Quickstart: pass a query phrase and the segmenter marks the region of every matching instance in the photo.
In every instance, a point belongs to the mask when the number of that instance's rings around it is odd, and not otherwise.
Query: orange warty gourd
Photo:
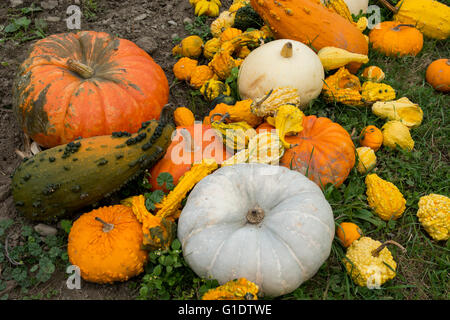
[[[210,125],[203,124],[198,122],[191,126],[183,127],[178,127],[173,136],[172,142],[169,146],[164,157],[154,166],[150,172],[151,176],[149,180],[153,190],[166,188],[157,184],[157,178],[160,173],[167,172],[171,174],[173,178],[173,185],[177,184],[181,176],[189,170],[194,162],[200,162],[204,158],[214,158],[219,165],[225,160],[232,156],[226,149],[220,136],[212,129]]]
[[[431,63],[428,67],[426,73],[426,80],[435,90],[443,92],[450,92],[450,59],[438,59]]]
[[[32,46],[30,54],[20,67],[13,86],[13,108],[22,128],[31,138],[44,147],[52,147],[70,142],[79,137],[85,138],[94,136],[105,135],[120,131],[137,132],[143,122],[153,119],[159,119],[162,108],[168,101],[169,92],[168,81],[162,68],[143,50],[129,40],[118,38],[106,33],[90,31],[81,31],[77,33],[56,34],[38,41]]]
[[[270,27],[274,35],[278,39],[290,39],[299,41],[311,46],[318,51],[324,47],[338,47],[354,53],[368,55],[368,44],[362,32],[356,28],[353,24],[343,17],[322,5],[319,1],[301,0],[287,0],[283,1],[261,0],[251,0],[250,3],[255,10]],[[347,66],[354,74],[358,70],[361,65],[360,63],[352,63]]]
[[[365,127],[362,131],[359,138],[360,140],[360,145],[365,147],[369,147],[375,151],[377,151],[381,146],[383,142],[383,135],[380,129],[373,125],[368,125],[370,126]]]
[[[305,175],[321,187],[325,186],[329,183],[339,186],[344,182],[355,164],[355,147],[349,134],[343,127],[327,118],[323,117],[307,116],[303,119],[303,130],[294,136],[286,136],[285,138],[288,143],[298,145],[286,150],[281,160],[280,164],[291,169],[296,170]]]
[[[74,222],[69,235],[68,242],[68,254],[70,263],[79,267],[81,272],[81,276],[84,280],[97,283],[110,283],[118,281],[126,281],[130,278],[139,274],[144,271],[143,267],[147,260],[148,253],[142,249],[143,238],[143,234],[141,225],[133,213],[132,209],[122,205],[114,205],[116,206],[103,207],[84,214]]]

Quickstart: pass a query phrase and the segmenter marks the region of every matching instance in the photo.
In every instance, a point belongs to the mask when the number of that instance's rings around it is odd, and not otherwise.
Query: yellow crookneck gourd
[[[347,50],[335,47],[324,47],[318,51],[318,55],[321,61],[323,66],[326,71],[337,69],[342,67],[350,63],[360,63],[364,64],[369,62],[369,59],[367,55],[358,54],[347,51]]]
[[[169,218],[178,216],[182,200],[184,199],[186,195],[198,182],[218,168],[218,165],[214,159],[203,159],[202,162],[193,164],[190,170],[188,171],[180,178],[178,183],[174,189],[167,195],[163,198],[161,202],[155,205],[157,211],[155,216],[161,218]]]
[[[259,291],[259,287],[252,282],[244,278],[240,278],[238,279],[229,281],[226,283],[216,288],[208,290],[203,296],[201,300],[258,300],[257,295]]]
[[[275,127],[278,135],[284,147],[288,149],[292,147],[291,143],[286,142],[285,137],[287,135],[294,135],[298,133],[303,130],[302,122],[303,124],[304,113],[299,109],[295,106],[286,104],[279,107],[275,113],[274,117],[267,117],[266,120],[269,124]]]
[[[430,194],[420,198],[418,204],[419,210],[418,208],[417,215],[419,221],[430,236],[437,241],[447,241],[450,237],[450,198],[446,196],[437,194]]]
[[[347,250],[345,257],[343,262],[348,273],[356,284],[363,287],[374,288],[378,288],[387,281],[394,278],[396,275],[397,264],[394,259],[391,252],[385,247],[389,244],[393,244],[401,248],[403,252],[406,251],[401,245],[394,241],[390,240],[382,243],[369,237],[362,237],[359,239],[354,241]]]
[[[143,246],[149,250],[164,249],[169,247],[176,235],[176,227],[174,221],[179,217],[179,211],[178,213],[166,218],[156,216],[147,210],[145,203],[146,200],[144,195],[138,195],[121,200],[121,204],[131,208],[138,221],[141,222],[143,234]]]
[[[377,116],[383,119],[387,118],[389,120],[398,120],[409,128],[413,128],[417,127],[422,123],[423,117],[423,111],[418,104],[412,103],[407,97],[403,97],[395,101],[377,102],[372,105],[372,112]]]
[[[401,217],[406,208],[406,201],[399,189],[392,183],[382,179],[378,175],[373,173],[366,176],[365,180],[367,199],[369,205],[381,219],[386,221],[395,220]]]
[[[254,101],[251,105],[251,111],[256,115],[260,117],[273,116],[276,112],[280,106],[288,104],[295,106],[300,106],[300,96],[297,89],[293,87],[285,86],[287,87],[280,87],[273,89],[268,92],[262,97]]]

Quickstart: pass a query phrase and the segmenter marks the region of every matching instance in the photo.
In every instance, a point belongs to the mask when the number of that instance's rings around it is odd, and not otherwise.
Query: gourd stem
[[[194,152],[196,148],[196,146],[194,141],[192,138],[190,133],[187,129],[183,128],[179,131],[179,132],[185,141],[186,141],[185,146],[185,150],[188,152]]]
[[[85,79],[87,79],[91,78],[94,74],[94,69],[79,61],[74,60],[70,58],[67,62],[68,69],[74,72],[80,76]]]
[[[389,244],[392,244],[397,246],[402,249],[403,253],[404,251],[405,253],[406,249],[398,243],[392,240],[389,240],[385,242],[376,249],[371,252],[373,257],[378,257],[380,252]]]
[[[264,218],[265,214],[261,207],[260,208],[257,204],[253,209],[249,210],[246,217],[248,222],[252,224],[257,224],[261,222]]]
[[[288,42],[283,45],[280,55],[284,57],[284,58],[288,58],[292,57],[293,53],[293,49],[292,44],[291,42]]]
[[[391,29],[395,31],[400,31],[400,27],[406,26],[408,27],[412,27],[414,28],[415,26],[411,24],[400,24],[398,25]]]
[[[114,227],[114,225],[106,222],[101,219],[102,218],[96,217],[95,216],[95,220],[101,222],[103,225],[103,232],[107,233],[107,232],[111,231]]]
[[[383,5],[395,14],[398,12],[398,9],[394,6],[388,1],[386,0],[379,0]]]
[[[216,116],[221,116],[221,119],[219,119],[218,123],[223,123],[225,119],[226,119],[230,117],[230,115],[227,111],[225,114],[216,113],[211,115],[210,118],[210,122],[211,124],[213,122],[213,118]],[[214,122],[216,122],[215,120]]]

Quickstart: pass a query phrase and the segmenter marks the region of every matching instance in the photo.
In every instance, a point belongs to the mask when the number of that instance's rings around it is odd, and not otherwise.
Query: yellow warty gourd
[[[406,201],[402,194],[396,186],[390,182],[384,180],[376,174],[368,174],[365,179],[367,199],[369,205],[381,219],[387,221],[391,219],[396,220],[402,215],[405,210]]]
[[[406,97],[403,97],[395,101],[379,102],[374,103],[372,107],[372,112],[377,116],[381,118],[386,118],[390,120],[398,120],[409,128],[413,128],[418,126],[422,123],[423,117],[423,112],[419,105],[412,102]]]
[[[398,244],[392,241],[388,241],[383,244],[380,242],[369,237],[362,237],[359,239],[354,241],[347,250],[346,255],[343,262],[349,275],[350,275],[355,283],[362,287],[377,288],[387,281],[395,277],[397,265],[391,253],[384,245],[391,243]]]
[[[347,51],[347,50],[335,47],[325,47],[319,50],[318,55],[321,61],[323,66],[326,71],[337,69],[346,65],[350,63],[368,63],[369,59],[367,55],[358,54]]]
[[[429,194],[429,195],[421,197],[418,204],[419,208],[417,212],[417,216],[420,222],[430,236],[437,241],[448,240],[450,237],[450,198],[443,195],[433,194]]]
[[[213,289],[208,290],[203,296],[201,300],[258,300],[257,296],[259,289],[257,285],[251,282],[244,278],[240,278],[238,279],[229,281],[223,285]]]
[[[356,149],[358,156],[357,171],[363,174],[375,167],[376,163],[376,159],[375,151],[372,149],[368,147],[360,147]]]
[[[370,81],[363,82],[361,95],[363,100],[368,103],[374,103],[378,101],[390,101],[396,99],[396,93],[394,89],[390,86],[386,84],[382,83],[378,83]]]
[[[399,146],[400,148],[405,149],[411,151],[414,147],[414,141],[412,138],[408,127],[401,122],[397,120],[391,120],[386,123],[382,128],[383,138],[383,145],[390,148],[395,149]]]

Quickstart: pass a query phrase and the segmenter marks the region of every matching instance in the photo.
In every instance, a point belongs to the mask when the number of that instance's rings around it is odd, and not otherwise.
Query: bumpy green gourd
[[[30,219],[39,221],[48,220],[73,213],[87,206],[95,203],[118,189],[158,161],[164,154],[171,141],[171,135],[174,130],[174,125],[168,122],[152,120],[144,123],[139,131],[132,135],[126,132],[116,132],[109,136],[99,136],[76,140],[68,144],[45,150],[26,160],[16,170],[12,179],[12,192],[17,211]]]

